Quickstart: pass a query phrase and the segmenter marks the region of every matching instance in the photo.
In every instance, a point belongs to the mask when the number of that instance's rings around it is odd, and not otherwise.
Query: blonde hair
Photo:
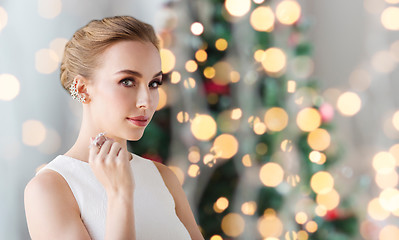
[[[103,20],[93,20],[83,27],[77,30],[70,41],[68,41],[65,47],[63,58],[61,64],[60,78],[62,86],[69,92],[69,88],[77,74],[87,78],[91,77],[96,66],[99,65],[98,59],[100,54],[104,52],[107,47],[119,41],[129,40],[147,42],[151,42],[159,51],[159,41],[152,26],[133,17],[129,16],[117,16],[101,19]]]

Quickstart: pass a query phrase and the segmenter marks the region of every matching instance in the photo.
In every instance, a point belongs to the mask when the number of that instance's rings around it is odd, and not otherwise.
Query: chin
[[[142,132],[138,134],[136,133],[137,134],[132,134],[128,135],[126,139],[129,141],[137,141],[141,139],[143,135],[143,132]]]

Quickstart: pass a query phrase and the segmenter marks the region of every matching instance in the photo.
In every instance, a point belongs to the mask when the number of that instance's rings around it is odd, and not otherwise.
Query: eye
[[[162,82],[157,80],[158,81],[153,81],[148,85],[152,88],[158,88],[161,84],[162,86]]]
[[[118,82],[126,87],[130,87],[134,85],[134,79],[128,78],[124,78],[126,79],[120,80],[122,81]]]

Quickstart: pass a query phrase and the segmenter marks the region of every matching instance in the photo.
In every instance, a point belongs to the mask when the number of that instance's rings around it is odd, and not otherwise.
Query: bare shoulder
[[[88,234],[81,220],[79,208],[73,195],[65,179],[58,173],[52,170],[45,169],[30,180],[27,184],[24,191],[24,201],[26,218],[29,232],[32,239],[60,239],[60,236],[65,239],[69,238],[90,239]]]
[[[204,239],[196,223],[195,219],[188,201],[184,191],[177,177],[173,171],[168,167],[161,163],[153,161],[161,175],[165,183],[175,202],[175,206],[176,214],[179,218],[188,231],[190,235],[193,240],[202,240]]]

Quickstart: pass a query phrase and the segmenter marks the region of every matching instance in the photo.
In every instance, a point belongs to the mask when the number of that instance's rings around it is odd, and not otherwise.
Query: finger
[[[111,145],[113,141],[111,140],[106,140],[101,147],[100,152],[97,154],[103,158],[107,157],[105,156],[108,155]]]
[[[110,149],[109,156],[117,156],[122,147],[121,146],[118,142],[113,142],[111,147]]]

